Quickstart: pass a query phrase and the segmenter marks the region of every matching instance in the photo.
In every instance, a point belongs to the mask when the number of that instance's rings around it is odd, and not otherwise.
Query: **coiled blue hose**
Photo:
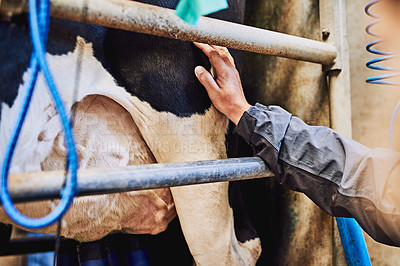
[[[71,125],[63,104],[49,70],[45,56],[45,49],[49,27],[50,19],[50,0],[39,0],[39,13],[37,0],[29,0],[29,18],[31,38],[33,46],[30,63],[30,68],[32,72],[28,84],[28,86],[21,110],[9,144],[6,150],[2,171],[0,183],[0,197],[4,210],[15,223],[23,227],[33,229],[47,226],[61,219],[62,215],[67,211],[72,202],[77,190],[77,177],[78,159]],[[7,179],[12,159],[31,101],[38,75],[39,69],[43,72],[44,76],[58,112],[65,135],[65,139],[67,148],[67,168],[68,170],[66,183],[64,188],[61,192],[61,199],[57,207],[51,213],[44,217],[40,218],[33,218],[27,217],[20,213],[13,203],[8,190],[8,183]]]
[[[399,55],[392,52],[388,52],[374,49],[372,47],[381,43],[384,42],[382,35],[371,30],[372,27],[382,21],[381,17],[370,11],[371,7],[383,0],[374,0],[367,4],[365,8],[365,12],[371,17],[375,19],[375,20],[368,24],[366,28],[366,32],[372,36],[377,37],[378,39],[369,43],[366,47],[367,51],[373,54],[379,55],[380,57],[371,60],[366,63],[367,67],[374,70],[393,72],[395,73],[386,74],[373,77],[367,79],[366,82],[373,84],[377,84],[392,85],[399,86],[400,84],[399,82],[390,81],[386,80],[395,77],[400,76],[400,70],[399,68],[380,66],[376,64],[389,60],[393,59]],[[393,150],[393,136],[395,119],[400,108],[400,100],[394,110],[392,114],[390,125],[389,138],[389,148]]]
[[[368,83],[375,84],[396,85],[400,85],[400,83],[386,80],[400,75],[398,68],[380,66],[375,64],[383,62],[394,58],[398,56],[393,52],[389,52],[373,49],[372,47],[381,43],[384,41],[381,34],[375,32],[371,30],[372,27],[382,21],[382,18],[375,14],[371,12],[370,8],[374,5],[382,1],[383,0],[374,0],[367,4],[365,8],[365,13],[376,20],[368,24],[366,28],[366,32],[372,36],[379,38],[367,44],[366,48],[368,52],[381,56],[381,57],[371,60],[366,63],[366,66],[371,69],[376,70],[394,72],[398,73],[392,73],[369,78],[366,80]]]
[[[372,27],[382,21],[381,17],[375,14],[370,10],[372,6],[380,2],[382,0],[374,0],[367,4],[365,8],[365,12],[371,17],[375,19],[375,20],[368,24],[366,28],[366,32],[372,36],[377,37],[378,39],[369,43],[366,47],[367,51],[373,54],[379,55],[380,57],[371,60],[366,63],[366,66],[371,69],[376,70],[382,71],[395,72],[395,73],[386,74],[373,77],[367,79],[366,82],[373,84],[393,85],[397,86],[400,85],[400,83],[386,80],[400,75],[400,69],[391,67],[380,66],[376,64],[389,60],[393,59],[398,56],[394,52],[389,52],[373,49],[372,47],[381,43],[384,42],[382,35],[371,30]],[[400,108],[400,100],[396,106],[392,114],[390,123],[389,138],[389,148],[393,150],[393,136],[395,119],[397,115]]]

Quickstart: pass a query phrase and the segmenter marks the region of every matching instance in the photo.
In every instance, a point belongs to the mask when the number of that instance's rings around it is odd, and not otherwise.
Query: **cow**
[[[228,120],[213,107],[204,89],[196,79],[193,70],[198,64],[210,69],[208,59],[192,43],[52,18],[47,49],[47,60],[57,86],[68,111],[72,115],[80,168],[107,167],[157,163],[165,163],[219,159],[227,158],[225,142],[228,124]],[[140,235],[147,234],[156,235],[164,232],[176,215],[194,261],[198,265],[254,265],[261,252],[260,241],[246,217],[245,210],[232,210],[233,204],[243,208],[240,200],[229,198],[229,182],[216,183],[76,198],[61,223],[61,236],[83,242],[96,241],[116,232]],[[12,162],[11,173],[34,172],[65,169],[65,159],[66,149],[59,120],[42,75],[39,74],[35,94]],[[26,15],[21,15],[6,23],[0,23],[0,69],[0,150],[4,151],[21,104],[31,70],[28,65],[31,50]],[[59,200],[17,204],[18,209],[27,216],[41,217],[53,210]],[[216,13],[214,17],[239,23],[244,20],[245,0],[230,0],[228,10]],[[145,0],[140,2],[175,9],[177,0]],[[0,210],[0,222],[13,223],[4,212]],[[48,233],[56,233],[54,225],[38,231]],[[236,61],[240,62],[239,56],[234,54]]]

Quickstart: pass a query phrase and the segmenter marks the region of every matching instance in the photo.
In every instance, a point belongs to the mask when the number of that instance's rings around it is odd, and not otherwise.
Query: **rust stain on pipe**
[[[308,39],[275,32],[229,22],[204,17],[200,19],[198,26],[193,26],[184,22],[175,15],[173,10],[151,5],[125,0],[52,0],[52,16],[54,17],[82,22],[85,16],[85,22],[102,26],[149,34],[187,41],[195,41],[224,46],[235,49],[311,62],[327,65],[331,65],[336,57],[336,48],[332,45]]]

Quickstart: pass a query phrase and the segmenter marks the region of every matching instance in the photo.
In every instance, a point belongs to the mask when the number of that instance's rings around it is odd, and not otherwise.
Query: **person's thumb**
[[[195,74],[196,76],[200,82],[206,89],[209,94],[211,93],[215,93],[218,89],[219,91],[219,87],[214,79],[210,73],[201,66],[197,66],[195,69]]]

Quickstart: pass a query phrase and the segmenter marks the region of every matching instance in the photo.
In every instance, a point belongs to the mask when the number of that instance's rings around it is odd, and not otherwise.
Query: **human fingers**
[[[225,47],[214,45],[209,45],[213,48],[217,51],[218,51],[221,57],[222,58],[227,60],[232,64],[234,65],[234,59],[227,48]]]
[[[215,49],[208,44],[201,43],[195,42],[193,42],[193,44],[203,51],[206,55],[208,57],[210,57],[210,53],[213,51],[215,51]]]
[[[219,52],[211,46],[207,44],[198,43],[194,42],[195,45],[204,52],[209,59],[210,62],[215,69],[217,75],[225,73],[224,75],[226,76],[226,73],[230,71],[229,70],[231,63],[228,66],[227,62],[231,62],[229,57],[229,53],[226,53],[221,56]]]
[[[219,91],[220,89],[218,85],[210,73],[205,69],[201,66],[197,66],[195,69],[195,74],[198,79],[200,82],[206,89],[211,99],[211,96]]]

